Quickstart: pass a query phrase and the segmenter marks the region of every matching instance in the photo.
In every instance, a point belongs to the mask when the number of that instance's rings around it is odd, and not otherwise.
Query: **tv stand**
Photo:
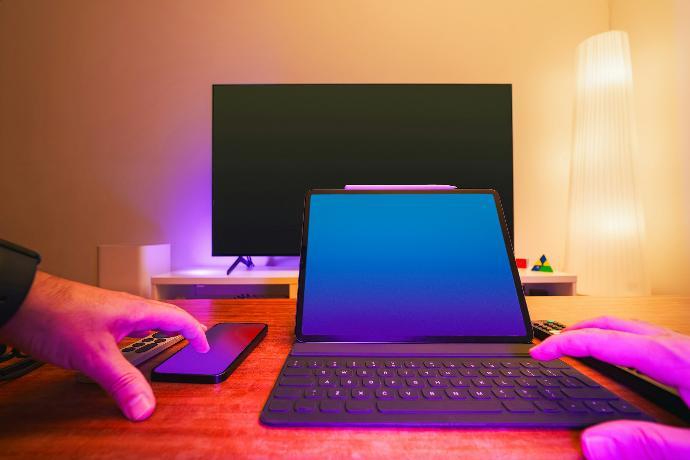
[[[238,256],[237,258],[230,266],[227,270],[226,275],[230,275],[235,268],[236,268],[238,264],[242,263],[243,264],[247,267],[247,270],[251,270],[255,265],[252,260],[251,256]]]

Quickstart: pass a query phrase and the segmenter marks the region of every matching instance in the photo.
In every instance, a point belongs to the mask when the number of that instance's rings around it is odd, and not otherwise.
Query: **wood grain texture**
[[[295,306],[294,300],[189,300],[175,302],[209,325],[223,321],[265,322],[269,324],[268,336],[226,382],[216,385],[152,383],[158,402],[157,410],[148,421],[133,424],[122,417],[112,401],[95,385],[75,382],[75,373],[47,365],[24,377],[0,385],[0,457],[58,458],[167,458],[171,459],[240,457],[245,458],[287,457],[292,458],[435,458],[439,457],[517,459],[527,458],[564,460],[580,458],[579,432],[574,430],[452,429],[279,429],[259,425],[258,416],[293,341]],[[690,298],[666,297],[615,299],[580,297],[527,298],[534,319],[552,318],[568,323],[606,313],[649,320],[690,334]],[[682,425],[675,417],[573,361],[568,362],[664,422]],[[142,366],[145,374],[180,345]]]

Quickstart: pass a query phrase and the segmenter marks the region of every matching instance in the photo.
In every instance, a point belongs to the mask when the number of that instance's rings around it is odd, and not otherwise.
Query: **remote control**
[[[690,423],[690,410],[674,388],[662,384],[632,368],[616,366],[591,357],[574,358],[641,395],[684,420]],[[542,341],[553,335],[558,335],[566,326],[559,322],[552,320],[536,320],[532,322],[534,336]]]
[[[171,335],[158,331],[127,345],[120,348],[123,355],[132,365],[137,366],[145,362],[164,351],[173,345],[181,341],[185,338],[179,334]],[[85,383],[93,383],[93,381],[83,374],[79,373],[77,376],[77,381]]]

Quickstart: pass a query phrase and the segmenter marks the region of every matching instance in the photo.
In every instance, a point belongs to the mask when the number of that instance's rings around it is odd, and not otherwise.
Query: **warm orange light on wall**
[[[645,232],[642,206],[636,192],[633,154],[636,148],[636,137],[633,104],[633,88],[628,37],[625,32],[611,31],[590,37],[579,45],[577,51],[578,60],[574,134],[571,167],[569,229],[566,253],[567,270],[578,274],[578,293],[592,295],[647,295],[650,291],[644,259]]]

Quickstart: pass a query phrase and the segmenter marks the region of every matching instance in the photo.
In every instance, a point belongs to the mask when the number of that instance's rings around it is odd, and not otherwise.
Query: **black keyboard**
[[[423,358],[355,357],[297,357],[289,356],[261,413],[261,422],[275,426],[471,426],[583,427],[609,420],[624,419],[653,420],[638,408],[625,401],[559,360],[542,362],[526,358],[497,358],[427,357]]]

